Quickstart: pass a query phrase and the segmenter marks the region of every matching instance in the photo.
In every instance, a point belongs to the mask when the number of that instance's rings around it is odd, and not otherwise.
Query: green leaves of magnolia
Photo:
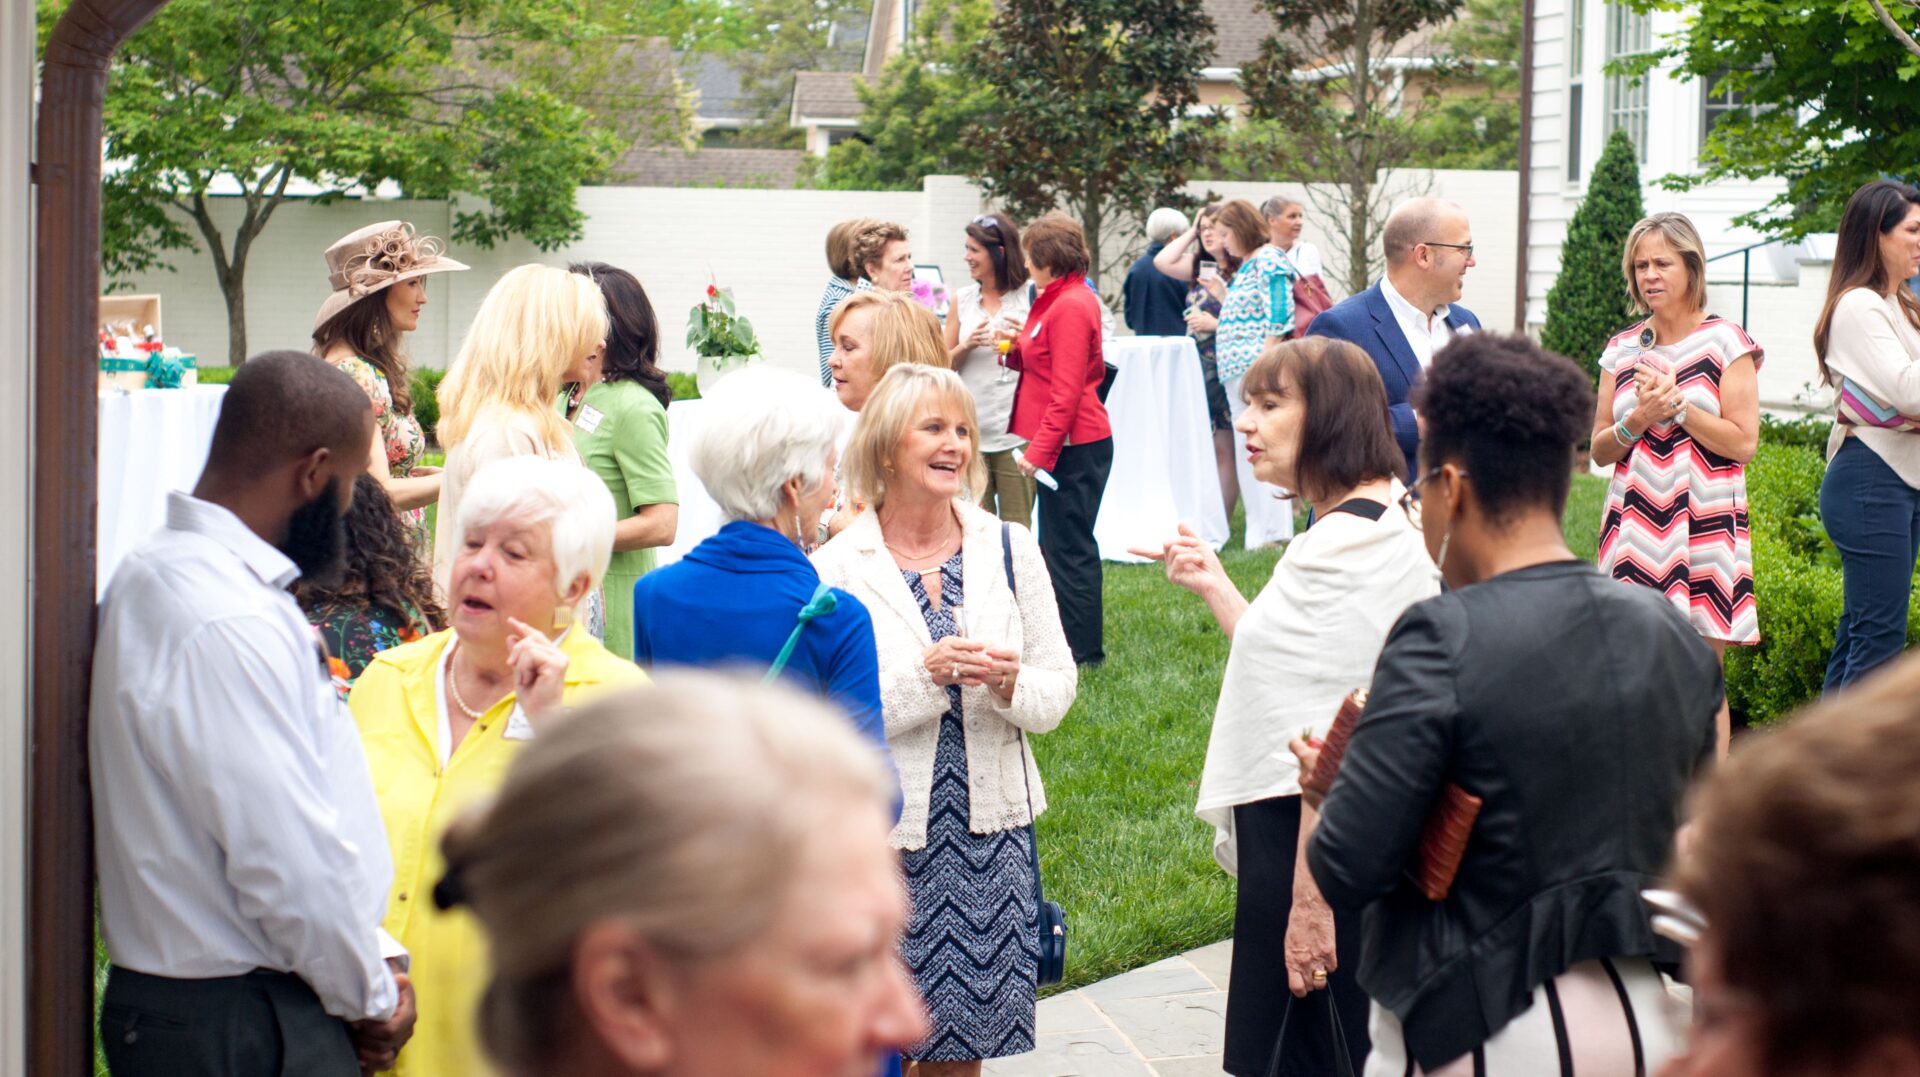
[[[1627,69],[1649,73],[1672,64],[1682,75],[1709,80],[1726,73],[1722,87],[1739,91],[1755,110],[1726,113],[1707,138],[1699,171],[1663,177],[1663,185],[1682,190],[1724,179],[1785,178],[1788,189],[1769,204],[1735,220],[1768,233],[1792,237],[1836,227],[1841,207],[1857,186],[1890,173],[1912,182],[1920,174],[1920,62],[1877,19],[1868,0],[1823,0],[1815,4],[1785,0],[1712,0],[1707,4],[1672,0],[1626,0],[1636,11],[1686,11],[1685,28]],[[1905,26],[1913,26],[1912,9],[1904,4],[1886,5]]]

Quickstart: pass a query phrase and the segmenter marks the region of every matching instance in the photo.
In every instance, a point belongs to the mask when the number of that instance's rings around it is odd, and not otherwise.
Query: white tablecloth
[[[112,391],[99,395],[96,597],[103,595],[115,569],[129,551],[164,523],[167,492],[192,489],[205,463],[226,385],[206,385],[162,390]]]
[[[1129,546],[1158,545],[1177,535],[1176,525],[1183,521],[1218,550],[1229,538],[1229,521],[1221,499],[1203,376],[1196,347],[1190,337],[1132,337],[1107,341],[1105,357],[1120,369],[1106,403],[1114,431],[1114,460],[1094,531],[1103,560],[1140,562],[1125,551]]]

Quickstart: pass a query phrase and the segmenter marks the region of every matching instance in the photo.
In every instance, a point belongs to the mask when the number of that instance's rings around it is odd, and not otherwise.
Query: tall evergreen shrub
[[[1541,338],[1542,346],[1577,361],[1597,383],[1599,372],[1598,360],[1609,338],[1628,326],[1634,318],[1621,270],[1623,246],[1633,226],[1645,215],[1635,150],[1625,130],[1615,130],[1588,181],[1586,197],[1572,218],[1561,254],[1560,272],[1547,295],[1547,315]]]

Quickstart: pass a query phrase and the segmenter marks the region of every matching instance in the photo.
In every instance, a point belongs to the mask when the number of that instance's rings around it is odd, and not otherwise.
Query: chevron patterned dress
[[[902,952],[929,1010],[932,1030],[927,1040],[905,1056],[919,1061],[955,1061],[1009,1056],[1033,1051],[1037,964],[1030,826],[983,835],[971,833],[967,760],[960,690],[949,686],[949,708],[942,717],[933,775],[926,846],[901,853],[912,906]],[[902,576],[920,604],[932,640],[958,634],[952,611],[963,599],[960,553],[956,553],[940,570],[942,605],[934,610],[918,573],[903,569]]]
[[[1747,497],[1743,466],[1709,451],[1678,424],[1665,423],[1652,426],[1615,467],[1609,487],[1599,547],[1598,566],[1616,579],[1654,588],[1667,596],[1704,638],[1751,645],[1760,639],[1754,600]],[[1677,343],[1641,349],[1636,342],[1644,322],[1612,338],[1599,363],[1615,377],[1613,416],[1619,422],[1638,404],[1633,372],[1641,364],[1672,371],[1692,413],[1720,416],[1720,383],[1727,365],[1749,354],[1757,370],[1763,359],[1762,350],[1737,324],[1711,315],[1693,333]]]

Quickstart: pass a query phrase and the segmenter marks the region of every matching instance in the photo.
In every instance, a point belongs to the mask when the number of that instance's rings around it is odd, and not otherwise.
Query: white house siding
[[[1527,324],[1536,333],[1545,321],[1545,297],[1558,273],[1561,243],[1607,137],[1606,64],[1608,4],[1603,0],[1534,0],[1534,75]],[[1669,65],[1649,76],[1647,142],[1641,173],[1646,210],[1685,213],[1700,231],[1710,257],[1764,240],[1759,233],[1733,225],[1733,218],[1764,206],[1785,187],[1780,181],[1724,181],[1680,194],[1655,185],[1661,177],[1697,171],[1702,138],[1702,87],[1698,82],[1676,78]],[[1801,273],[1797,288],[1777,277],[1764,253],[1756,250],[1751,264],[1755,287],[1751,302],[1754,334],[1769,346],[1769,362],[1762,372],[1762,396],[1770,406],[1791,403],[1811,368],[1811,329],[1824,288],[1825,273]],[[1715,313],[1739,318],[1741,260],[1734,256],[1709,266],[1710,303]],[[1580,119],[1580,178],[1568,181],[1569,79],[1576,63],[1585,82]],[[1682,28],[1683,14],[1660,11],[1653,16],[1652,38],[1657,44]],[[1585,26],[1580,57],[1569,56],[1571,20],[1574,4],[1584,4]]]
[[[31,382],[28,372],[32,346],[30,290],[31,254],[29,171],[34,65],[33,4],[0,4],[0,507],[0,637],[0,1077],[16,1077],[24,1073],[25,926],[27,785],[26,781],[27,713],[29,487]]]
[[[456,244],[450,252],[473,271],[427,277],[428,304],[407,346],[420,366],[445,367],[489,286],[506,270],[523,263],[598,259],[629,269],[644,282],[661,321],[664,366],[690,370],[694,359],[683,344],[686,316],[712,278],[733,289],[742,312],[752,319],[769,359],[802,372],[817,370],[814,318],[825,280],[824,235],[835,221],[859,215],[897,220],[908,228],[917,263],[937,265],[952,288],[966,283],[962,229],[984,207],[980,191],[963,178],[935,176],[916,193],[613,187],[580,189],[578,203],[587,216],[584,239],[550,255],[518,240],[489,251]],[[394,217],[410,221],[424,234],[447,236],[451,212],[445,202],[345,201],[324,207],[303,201],[283,205],[253,249],[247,277],[249,350],[308,347],[313,315],[327,292],[321,253],[330,241],[364,224]],[[1435,172],[1388,178],[1386,182],[1460,201],[1472,217],[1480,265],[1468,277],[1465,301],[1490,326],[1512,326],[1517,174],[1509,172]],[[226,314],[208,257],[196,251],[174,256],[175,271],[139,275],[127,290],[162,295],[164,338],[214,365],[226,361]],[[1262,200],[1277,192],[1302,197],[1299,184],[1193,184],[1190,193]],[[1328,227],[1310,206],[1306,236],[1329,252]],[[240,215],[238,200],[219,199],[213,211],[228,226]],[[1104,282],[1110,295],[1120,284]]]

